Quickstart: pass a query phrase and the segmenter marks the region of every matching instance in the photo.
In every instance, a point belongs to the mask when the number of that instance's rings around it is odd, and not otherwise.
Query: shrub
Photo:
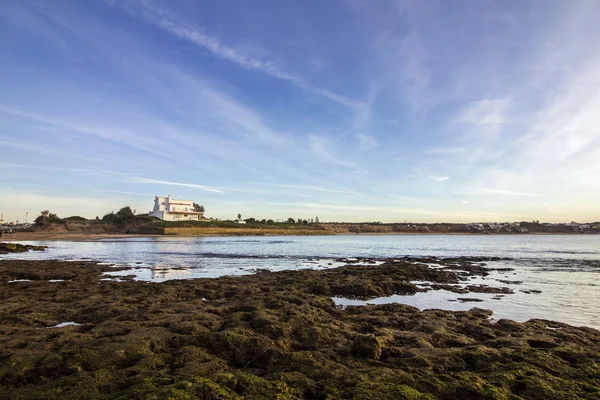
[[[86,222],[87,220],[86,218],[79,216],[70,216],[63,219],[64,221],[75,222]]]
[[[127,206],[120,209],[117,213],[111,212],[103,216],[102,221],[108,223],[120,223],[130,219],[134,218],[135,216],[133,212],[129,206]]]
[[[63,222],[61,218],[59,218],[56,214],[52,213],[48,210],[45,210],[41,212],[41,214],[34,220],[35,224],[39,226],[41,225],[45,225],[51,223],[59,223]]]

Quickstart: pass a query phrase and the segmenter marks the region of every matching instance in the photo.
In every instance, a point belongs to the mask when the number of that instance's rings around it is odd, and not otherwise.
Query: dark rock
[[[464,303],[465,302],[481,302],[485,301],[483,299],[473,298],[457,298],[457,300]]]
[[[352,351],[356,354],[368,358],[379,359],[381,355],[383,347],[379,339],[375,335],[371,334],[367,334],[365,335],[357,335],[354,339],[352,345]]]

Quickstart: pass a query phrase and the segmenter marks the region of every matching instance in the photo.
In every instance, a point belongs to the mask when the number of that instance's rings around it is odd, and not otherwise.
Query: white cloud
[[[426,154],[443,155],[454,155],[463,153],[467,150],[465,147],[451,146],[449,147],[445,147],[429,149],[425,151]]]
[[[427,178],[434,181],[441,182],[445,181],[450,180],[450,177],[444,176],[427,176]]]
[[[303,89],[326,98],[339,104],[354,109],[358,108],[360,104],[348,98],[325,89],[313,86],[297,74],[286,71],[276,62],[264,57],[258,58],[246,54],[238,49],[223,43],[219,38],[204,33],[202,29],[195,27],[176,17],[168,10],[145,1],[141,1],[136,4],[141,11],[141,16],[148,22],[180,38],[191,42],[200,47],[209,51],[214,55],[238,65],[246,69],[257,71],[282,80],[287,81]]]
[[[512,196],[522,197],[523,196],[527,197],[536,196],[541,196],[541,194],[535,193],[523,192],[519,192],[511,190],[496,189],[490,188],[476,188],[465,191],[465,194],[472,195],[487,195],[491,194],[495,195]]]
[[[308,135],[309,148],[312,153],[319,161],[323,161],[328,163],[335,164],[341,166],[350,167],[355,164],[341,158],[334,152],[333,148],[334,146],[326,138],[314,135]]]
[[[92,122],[72,121],[47,116],[27,111],[20,110],[0,104],[0,113],[9,114],[18,117],[27,119],[51,127],[60,129],[63,134],[69,133],[90,136],[113,142],[159,156],[165,157],[165,153],[156,149],[164,147],[165,143],[157,139],[142,136],[120,126],[100,125]]]
[[[160,185],[179,186],[191,188],[198,189],[209,192],[218,193],[223,193],[223,191],[219,188],[203,185],[191,183],[185,183],[172,181],[168,181],[153,179],[143,178],[131,177],[126,181],[134,183],[149,184]]]
[[[511,103],[506,99],[482,99],[469,104],[458,118],[458,123],[489,127],[493,131],[497,133],[507,121],[507,112]]]

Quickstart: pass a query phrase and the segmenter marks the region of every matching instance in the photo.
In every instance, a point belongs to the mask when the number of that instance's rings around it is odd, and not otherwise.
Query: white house
[[[203,218],[203,212],[194,211],[194,202],[191,200],[183,200],[173,199],[170,195],[166,197],[155,197],[155,202],[153,211],[149,212],[149,215],[167,221],[197,221]]]

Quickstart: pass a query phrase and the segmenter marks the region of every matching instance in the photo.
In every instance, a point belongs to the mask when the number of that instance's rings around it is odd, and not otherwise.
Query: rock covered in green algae
[[[383,346],[380,340],[373,334],[358,334],[354,339],[352,345],[352,352],[360,356],[368,358],[379,359],[381,355]]]
[[[196,399],[579,399],[597,399],[600,395],[600,331],[577,327],[536,319],[521,324],[510,320],[489,321],[490,311],[477,309],[465,312],[425,310],[399,304],[337,308],[329,296],[341,287],[366,286],[381,294],[399,290],[416,277],[431,274],[416,261],[389,262],[387,267],[354,265],[326,271],[297,271],[159,283],[98,281],[102,273],[113,268],[91,263],[44,261],[4,261],[0,262],[0,398],[31,399]],[[431,277],[442,283],[455,279],[449,270]],[[69,276],[59,289],[42,281]],[[33,281],[14,284],[5,282],[25,274]],[[69,320],[83,325],[45,329]],[[320,282],[324,295],[314,291]]]
[[[16,253],[25,252],[32,250],[37,251],[43,251],[48,247],[44,246],[23,245],[18,243],[0,243],[0,254]]]

